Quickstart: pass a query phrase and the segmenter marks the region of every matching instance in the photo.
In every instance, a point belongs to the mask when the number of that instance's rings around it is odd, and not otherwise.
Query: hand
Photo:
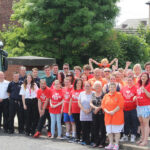
[[[68,111],[69,117],[72,113],[69,111],[69,113]]]
[[[94,114],[97,114],[101,108],[102,107],[96,107],[94,111]]]
[[[110,115],[114,115],[116,113],[113,111],[109,111],[109,113]]]
[[[118,61],[117,57],[116,59],[115,57],[114,61]]]
[[[42,116],[43,114],[44,116],[45,110],[44,108],[41,112]]]
[[[133,102],[137,100],[137,97],[135,95],[133,98]]]
[[[0,99],[0,102],[4,101],[2,100],[4,99]]]
[[[142,92],[145,92],[145,89],[143,85],[141,88]]]
[[[51,105],[50,104],[51,108],[56,108],[56,106],[52,104]]]
[[[89,58],[90,63],[92,60],[92,58]]]
[[[27,111],[27,107],[26,104],[23,105],[25,111],[26,109]]]
[[[126,66],[130,66],[131,64],[130,60],[129,62],[128,60],[126,63]]]
[[[112,65],[112,69],[113,71],[117,70],[117,67],[114,65]]]

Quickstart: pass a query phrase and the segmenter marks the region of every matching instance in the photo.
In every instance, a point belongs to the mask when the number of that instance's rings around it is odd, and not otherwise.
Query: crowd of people
[[[17,113],[18,125],[18,132],[34,138],[38,138],[42,135],[42,130],[47,124],[47,136],[53,139],[54,138],[67,140],[68,142],[79,143],[83,145],[90,145],[94,147],[117,150],[119,149],[119,143],[124,141],[137,142],[140,146],[144,146],[148,144],[148,139],[150,132],[150,84],[149,80],[150,74],[150,62],[146,63],[143,71],[140,64],[135,64],[133,69],[129,69],[131,62],[127,62],[125,68],[118,68],[118,59],[116,58],[109,63],[105,57],[100,63],[92,59],[89,59],[89,64],[84,65],[82,69],[80,66],[75,66],[71,72],[68,64],[66,62],[63,66],[63,71],[59,71],[59,68],[57,64],[49,65],[44,66],[44,70],[45,76],[38,78],[38,68],[33,68],[31,74],[26,74],[26,67],[22,66],[19,72],[13,72],[13,81],[7,81],[3,72],[0,70],[0,127],[2,127],[2,119],[3,121],[3,129],[5,133],[14,134],[14,118]],[[62,132],[62,124],[65,124],[65,136]],[[136,141],[138,134],[141,138],[137,141]],[[94,69],[93,67],[93,63],[98,66]]]

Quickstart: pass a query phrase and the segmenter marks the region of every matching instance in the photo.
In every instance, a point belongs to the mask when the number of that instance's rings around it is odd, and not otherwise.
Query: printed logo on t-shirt
[[[79,95],[79,92],[77,92],[73,94],[72,97],[72,98],[77,99],[78,99]]]
[[[46,99],[46,96],[42,93],[40,97],[43,101],[44,100]]]
[[[66,92],[64,96],[65,99],[69,99],[70,97],[70,93],[68,92]]]
[[[123,95],[126,99],[129,99],[135,95],[129,90],[128,90],[124,92]]]
[[[58,94],[60,93],[56,93],[51,97],[55,100],[57,100],[61,98],[62,97]]]

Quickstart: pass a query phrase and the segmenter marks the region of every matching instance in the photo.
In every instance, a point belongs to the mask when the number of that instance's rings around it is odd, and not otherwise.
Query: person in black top
[[[32,75],[35,83],[37,84],[38,88],[40,88],[40,78],[38,76],[38,69],[37,68],[33,68],[32,71]]]
[[[19,74],[18,72],[14,72],[13,77],[13,81],[9,83],[7,91],[9,95],[9,129],[8,133],[14,133],[14,119],[17,112],[18,122],[18,127],[19,133],[23,133],[24,129],[23,118],[23,107],[22,102],[21,95],[19,95],[20,90],[21,86],[22,83],[19,80]]]
[[[100,81],[96,81],[93,86],[95,90],[95,93],[93,93],[92,98],[90,104],[91,108],[92,106],[93,112],[93,129],[92,127],[93,132],[92,132],[94,137],[93,137],[94,142],[93,147],[97,147],[97,145],[100,149],[101,148],[105,146],[106,134],[104,120],[104,114],[101,107],[101,102],[103,98],[104,95],[102,91],[102,85]]]
[[[19,80],[23,85],[23,83],[26,78],[26,67],[25,66],[21,66],[20,69]]]

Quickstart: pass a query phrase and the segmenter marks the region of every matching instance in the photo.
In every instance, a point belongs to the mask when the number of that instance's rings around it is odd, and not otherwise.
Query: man
[[[20,68],[20,72],[19,81],[23,84],[24,81],[26,77],[26,67],[25,66],[21,66]]]
[[[49,65],[48,65],[44,66],[44,68],[45,76],[41,78],[43,79],[47,80],[46,81],[47,86],[50,87],[51,87],[51,86],[55,79],[55,76],[51,74],[51,70]]]
[[[150,62],[147,62],[144,66],[145,70],[149,75],[150,77]]]
[[[1,120],[3,114],[3,124],[4,132],[7,133],[8,131],[8,125],[9,109],[9,103],[7,90],[9,82],[10,81],[4,80],[4,74],[1,70],[0,73],[0,122],[2,119]],[[1,126],[1,121],[0,124]]]
[[[9,100],[9,132],[10,134],[14,133],[14,119],[17,112],[18,122],[18,130],[20,134],[22,134],[24,130],[23,117],[24,110],[23,109],[22,100],[20,95],[19,94],[21,87],[21,82],[19,80],[19,74],[18,72],[14,72],[13,75],[13,81],[9,83],[7,91],[9,95],[10,99]]]
[[[49,138],[51,136],[50,129],[50,119],[49,110],[49,106],[48,102],[49,100],[50,90],[46,85],[46,81],[45,79],[41,79],[40,82],[40,89],[38,89],[37,94],[38,102],[38,106],[40,117],[37,128],[37,132],[35,133],[33,137],[36,138],[37,138],[41,135],[41,131],[45,122],[46,118],[48,119],[48,134],[47,134]]]
[[[94,69],[94,77],[88,80],[92,86],[94,85],[95,81],[100,81],[102,84],[102,88],[107,82],[107,81],[101,77],[101,70],[99,68],[95,68],[97,69]]]
[[[32,71],[32,75],[34,79],[34,82],[38,85],[36,86],[40,87],[40,78],[38,76],[38,69],[37,68],[33,68]]]
[[[65,72],[63,72],[66,78],[66,75],[70,72],[69,69],[69,64],[65,63],[64,65],[63,63],[63,71]]]
[[[56,78],[57,80],[59,75],[59,74],[58,70],[59,71],[58,65],[57,64],[53,64],[52,69],[53,74]]]

